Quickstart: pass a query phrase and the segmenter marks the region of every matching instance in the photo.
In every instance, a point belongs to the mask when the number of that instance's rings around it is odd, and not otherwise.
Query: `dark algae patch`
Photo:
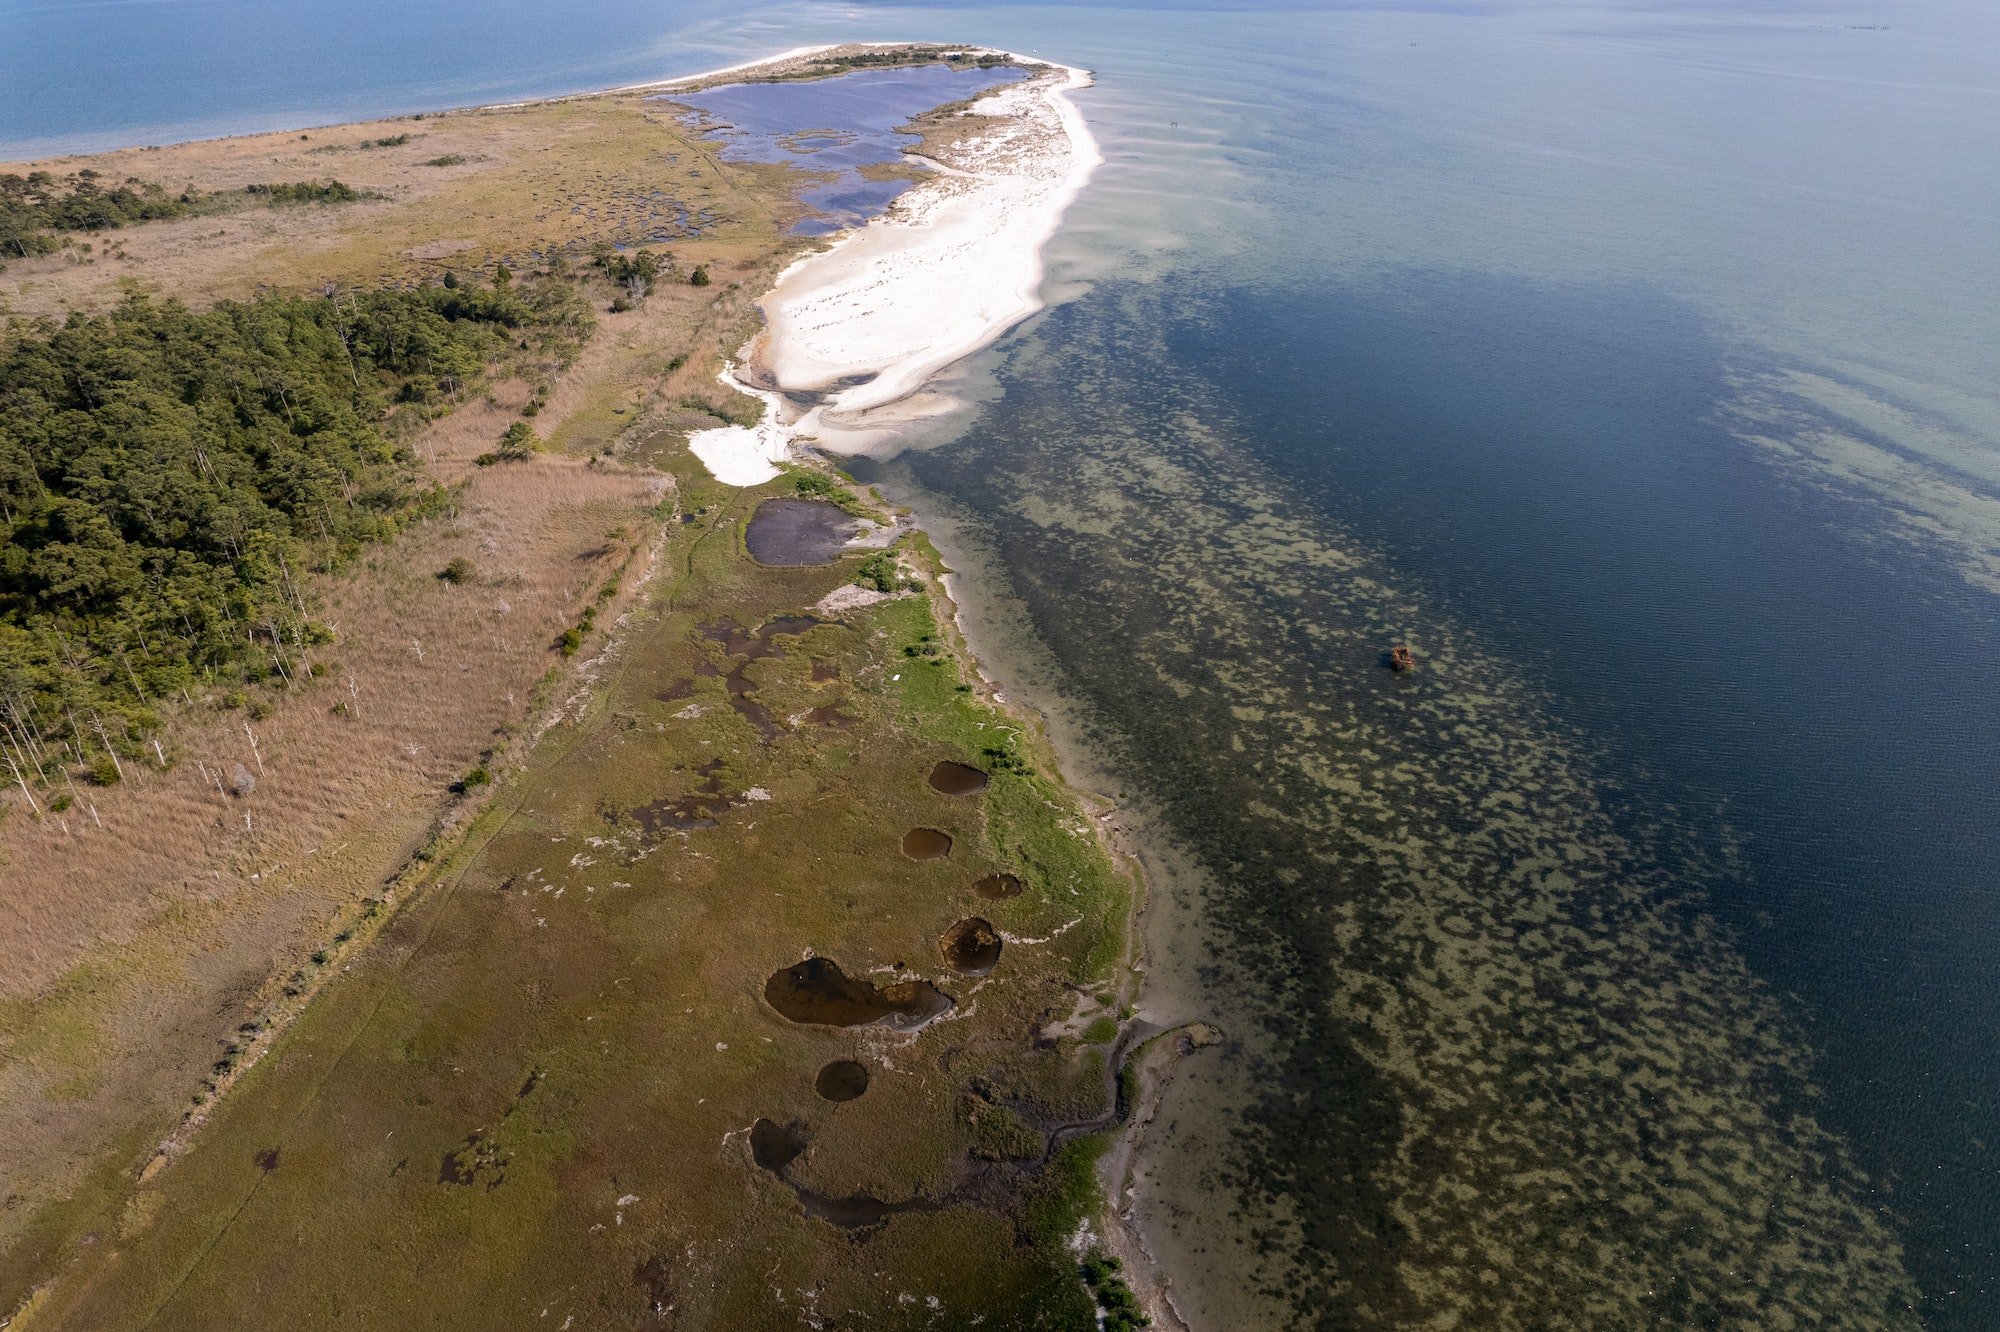
[[[936,828],[920,827],[909,830],[903,837],[901,843],[901,852],[907,858],[920,861],[944,859],[950,856],[954,842],[950,835]]]
[[[834,504],[821,500],[773,499],[759,504],[745,530],[744,540],[751,557],[763,565],[779,567],[819,566],[834,562],[858,528],[856,520]]]
[[[728,706],[748,723],[767,742],[779,735],[780,727],[772,712],[756,697],[757,686],[750,673],[754,662],[786,658],[787,649],[778,638],[795,638],[824,622],[807,614],[775,617],[759,626],[754,632],[746,632],[732,622],[722,621],[701,625],[700,634],[705,641],[719,645],[722,652],[736,663],[725,672],[704,661],[702,674],[720,675],[724,682]],[[820,720],[808,713],[808,722]]]
[[[923,1197],[888,1202],[863,1191],[840,1197],[825,1195],[788,1177],[787,1170],[804,1154],[812,1141],[798,1122],[781,1125],[767,1118],[759,1118],[750,1130],[749,1140],[753,1163],[788,1184],[805,1215],[849,1232],[873,1230],[895,1215],[912,1212],[937,1211],[939,1204]]]
[[[939,939],[939,947],[948,966],[962,975],[983,976],[990,974],[998,964],[1002,951],[1003,941],[991,922],[981,917],[970,917],[957,922]]]
[[[865,1026],[879,1023],[903,1029],[920,1027],[951,1009],[954,1000],[924,980],[899,981],[880,988],[863,979],[848,976],[830,959],[812,958],[773,974],[765,986],[764,995],[770,1006],[792,1022],[843,1027]]]
[[[931,789],[945,795],[959,797],[975,794],[983,790],[988,783],[988,776],[984,771],[966,764],[950,761],[942,761],[935,765],[928,777],[928,783]]]
[[[1229,1057],[1189,1066],[1146,1131],[1147,1176],[1133,1212],[1176,1284],[1196,1325],[1325,1330],[1377,1327],[1916,1327],[1916,1295],[1887,1212],[1904,1189],[1864,1176],[1823,1120],[1810,1043],[1706,910],[1700,888],[1730,889],[1733,861],[1686,836],[1686,817],[1640,818],[1600,778],[1596,754],[1485,636],[1262,461],[1277,427],[1187,369],[1248,315],[1211,313],[1196,290],[1103,285],[1036,325],[1036,351],[1001,370],[1004,399],[953,447],[907,454],[874,476],[924,509],[923,488],[972,517],[963,544],[1003,552],[1010,583],[984,602],[1020,598],[1019,638],[1040,643],[1113,777],[1192,853],[1182,890],[1161,895],[1148,979],[1229,1033]],[[1378,664],[1387,645],[1420,644],[1420,669],[1397,676]],[[1325,444],[1321,415],[1292,425],[1301,454]],[[1000,561],[953,558],[969,578]]]
[[[681,797],[650,802],[631,811],[632,816],[649,839],[656,839],[670,831],[687,831],[717,826],[721,814],[737,803],[723,794],[722,772],[726,765],[722,759],[714,759],[697,769],[702,779],[694,793]]]
[[[815,1090],[821,1098],[836,1103],[852,1101],[864,1095],[870,1083],[870,1075],[866,1065],[854,1060],[843,1059],[830,1062],[821,1068],[815,1080]]]

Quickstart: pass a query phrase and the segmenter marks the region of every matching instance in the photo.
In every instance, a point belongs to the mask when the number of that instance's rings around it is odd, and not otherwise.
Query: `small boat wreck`
[[[1392,647],[1386,655],[1385,660],[1389,669],[1395,672],[1405,672],[1414,668],[1415,662],[1411,649],[1407,645],[1399,644]]]

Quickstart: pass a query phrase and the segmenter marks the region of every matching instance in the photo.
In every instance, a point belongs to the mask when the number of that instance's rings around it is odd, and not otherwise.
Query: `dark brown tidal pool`
[[[904,834],[901,845],[902,854],[911,859],[921,861],[947,858],[950,854],[954,840],[941,830],[930,828],[915,828]]]
[[[855,1060],[837,1060],[824,1065],[816,1077],[815,1090],[820,1097],[831,1102],[841,1103],[857,1099],[865,1093],[869,1085],[870,1075],[867,1066]]]
[[[980,917],[969,917],[954,924],[939,940],[939,946],[946,962],[953,970],[967,976],[984,976],[992,972],[1000,959],[1003,944],[999,933],[989,921]]]
[[[989,779],[987,773],[975,767],[952,761],[941,761],[935,765],[928,777],[928,783],[933,790],[947,796],[960,797],[975,794],[984,789]]]
[[[834,561],[858,528],[858,521],[834,505],[820,500],[772,499],[761,504],[750,519],[745,534],[746,547],[753,560],[767,566],[794,567],[825,565]]]
[[[1018,876],[1008,873],[997,873],[980,878],[972,886],[973,892],[980,897],[990,900],[1002,900],[1018,896],[1024,891],[1025,885]]]
[[[831,959],[811,958],[772,974],[765,987],[765,999],[779,1014],[796,1023],[851,1027],[880,1023],[903,1030],[919,1028],[953,1008],[953,998],[920,978],[877,987],[862,978],[850,977]]]

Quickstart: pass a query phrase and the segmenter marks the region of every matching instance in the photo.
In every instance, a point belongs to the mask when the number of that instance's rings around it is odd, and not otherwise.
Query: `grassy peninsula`
[[[744,416],[715,374],[755,324],[754,300],[791,255],[796,183],[785,167],[725,164],[660,101],[630,93],[11,167],[22,180],[137,181],[111,246],[23,244],[0,280],[1,713],[12,782],[0,820],[0,871],[20,889],[0,927],[1,1306],[15,1328],[280,1326],[1051,1327],[1133,1326],[1130,1296],[1088,1239],[1101,1199],[1094,1166],[1117,1109],[1115,1053],[1135,981],[1128,930],[1135,888],[1033,726],[991,697],[958,639],[935,551],[876,498],[817,465],[746,491],[715,483],[684,447],[688,432]],[[754,559],[745,531],[767,501],[824,503],[879,529],[877,545],[798,566]],[[349,194],[321,208],[208,209],[177,203],[311,175],[332,151]],[[781,72],[823,74],[886,57],[859,50]]]

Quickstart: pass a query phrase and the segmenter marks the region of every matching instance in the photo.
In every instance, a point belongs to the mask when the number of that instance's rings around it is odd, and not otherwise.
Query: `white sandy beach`
[[[767,403],[763,424],[699,432],[689,444],[717,478],[731,484],[752,485],[771,478],[791,441],[809,441],[832,452],[858,453],[885,442],[899,423],[951,408],[951,402],[913,401],[933,376],[992,342],[1041,307],[1042,249],[1101,159],[1095,141],[1067,93],[1091,82],[1086,71],[1019,58],[1036,71],[1033,77],[982,96],[963,113],[980,123],[946,150],[935,174],[901,196],[886,214],[789,267],[761,303],[767,326],[743,353],[757,380],[787,392],[827,392],[821,403],[801,413],[777,393],[760,393]]]

